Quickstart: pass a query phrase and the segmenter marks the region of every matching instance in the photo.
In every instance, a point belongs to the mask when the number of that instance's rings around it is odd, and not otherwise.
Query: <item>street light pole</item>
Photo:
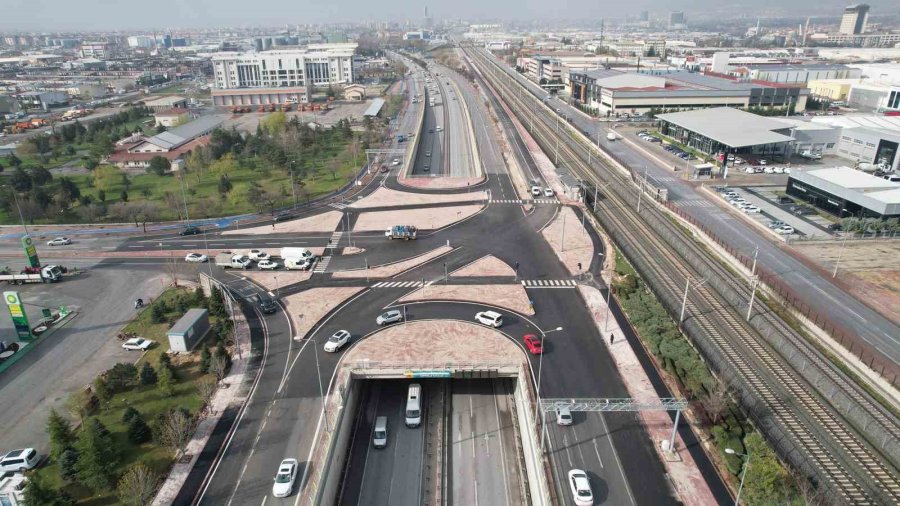
[[[560,246],[561,252],[564,252],[565,227],[566,218],[566,215],[567,214],[563,213],[562,227],[561,234],[561,241]]]
[[[188,222],[190,221],[189,217],[187,201],[186,200],[186,195],[184,183],[184,177],[182,172],[179,175],[180,184],[182,192],[184,206],[185,212],[185,221]]]
[[[14,201],[26,236],[28,235],[28,231],[21,208],[18,201],[16,189],[9,185],[3,185],[3,187],[9,187],[14,197]]]
[[[319,387],[320,391],[320,398],[322,401],[322,415],[326,432],[330,432],[326,405],[320,367],[317,350],[318,346],[317,340],[313,338],[312,341],[314,348],[314,353]]]
[[[542,352],[539,358],[539,369],[537,383],[537,390],[536,395],[537,399],[537,403],[535,415],[535,418],[537,418],[537,412],[540,408],[540,394],[542,371],[543,352],[543,348],[546,337],[547,334],[563,330],[563,327],[558,327],[555,329],[545,331],[538,329],[541,333],[541,342]]]
[[[756,268],[758,254],[759,250],[758,244],[755,248],[755,249],[752,266],[751,271],[751,276],[755,276],[755,272]]]
[[[755,276],[751,282],[751,295],[749,303],[747,317],[747,321],[749,321],[752,313],[752,309],[755,298],[755,294],[757,286],[758,286],[759,278]]]
[[[750,458],[750,453],[748,449],[746,454],[740,453],[730,448],[726,448],[725,452],[729,454],[736,455],[740,457],[746,457],[746,461],[744,464],[743,469],[741,475],[741,479],[738,492],[735,501],[734,505],[739,506],[740,499],[746,475],[747,469],[749,468]]]
[[[839,252],[839,255],[835,264],[832,277],[834,278],[836,277],[843,254],[845,245],[846,245],[847,240],[847,239],[846,235],[842,243],[841,248]],[[24,220],[23,222],[23,227],[24,225]]]
[[[295,160],[289,160],[291,188],[292,190],[293,206],[295,210],[297,203],[296,190],[294,182],[293,171]]]
[[[691,278],[689,275],[687,279],[685,291],[679,321],[679,327],[683,323],[686,309],[686,305],[688,293],[690,285]],[[696,283],[694,287],[697,288],[706,282],[709,279],[704,279],[697,283]]]

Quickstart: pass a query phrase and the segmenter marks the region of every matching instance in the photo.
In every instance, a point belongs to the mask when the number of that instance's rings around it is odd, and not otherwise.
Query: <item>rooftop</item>
[[[787,142],[793,140],[790,136],[775,132],[775,130],[783,130],[791,128],[791,123],[760,116],[737,109],[726,107],[718,107],[658,115],[657,119],[666,121],[719,142],[727,146],[734,148],[774,143]]]
[[[892,182],[852,168],[846,167],[831,168],[803,171],[806,175],[811,176],[844,188],[856,190],[860,192],[867,193],[875,192],[880,193],[885,193],[885,190],[897,191],[896,196],[900,199],[900,183]]]
[[[178,103],[188,100],[184,97],[178,96],[166,96],[155,99],[143,101],[146,107],[166,107],[164,106],[172,107]]]
[[[366,116],[377,116],[379,113],[385,102],[383,98],[375,98],[366,110],[363,115]]]

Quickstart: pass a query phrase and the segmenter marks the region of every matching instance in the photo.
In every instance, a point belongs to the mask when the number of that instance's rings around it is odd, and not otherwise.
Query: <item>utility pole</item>
[[[751,271],[751,276],[755,276],[756,267],[758,254],[759,250],[759,246],[757,245],[755,249],[752,266]]]
[[[295,210],[297,203],[296,190],[294,182],[293,171],[295,160],[289,160],[291,188],[292,190],[293,206]]]
[[[840,250],[839,255],[835,264],[832,277],[834,278],[836,277],[843,254],[845,245],[846,245],[847,240],[847,236],[845,236]]]
[[[688,277],[686,281],[686,285],[683,297],[682,305],[679,320],[679,327],[683,323],[686,306],[687,298],[690,285],[690,277]]]
[[[561,237],[560,248],[562,253],[564,251],[565,229],[566,214],[564,212],[563,214]]]
[[[751,282],[751,295],[748,308],[747,317],[747,321],[749,321],[752,313],[753,304],[755,299],[755,294],[759,279],[756,275]]]

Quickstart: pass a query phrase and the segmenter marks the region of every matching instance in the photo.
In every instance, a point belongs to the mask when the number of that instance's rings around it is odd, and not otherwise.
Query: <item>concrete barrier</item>
[[[518,424],[522,453],[523,453],[529,493],[531,497],[531,504],[538,506],[552,504],[549,482],[541,447],[540,431],[533,415],[534,406],[528,380],[529,375],[523,366],[520,370],[514,393],[516,415]]]
[[[348,383],[343,395],[344,401],[336,416],[330,434],[323,430],[323,437],[329,437],[328,448],[325,457],[320,463],[323,467],[319,475],[318,483],[310,482],[311,487],[316,486],[313,504],[328,506],[336,504],[337,494],[341,485],[344,469],[348,455],[348,448],[353,432],[352,428],[360,399],[360,385],[358,381],[351,379]],[[313,465],[307,461],[306,466]],[[331,395],[341,395],[336,392]],[[349,412],[350,416],[346,416]]]

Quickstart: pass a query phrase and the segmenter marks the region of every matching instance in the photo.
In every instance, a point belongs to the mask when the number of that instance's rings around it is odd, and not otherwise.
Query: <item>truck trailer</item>
[[[57,265],[48,265],[40,268],[31,268],[24,270],[18,274],[6,273],[0,274],[0,281],[5,281],[9,284],[15,284],[36,283],[40,282],[45,283],[59,282],[63,276],[63,268]]]
[[[415,226],[407,225],[398,225],[390,228],[385,231],[385,236],[391,240],[396,239],[415,240],[417,236],[417,229]]]

